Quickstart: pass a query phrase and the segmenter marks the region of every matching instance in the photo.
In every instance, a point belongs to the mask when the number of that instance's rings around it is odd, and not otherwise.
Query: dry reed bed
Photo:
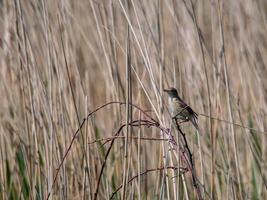
[[[199,115],[200,134],[194,134],[195,130],[187,123],[182,126],[192,151],[195,168],[202,194],[204,199],[262,199],[267,196],[266,168],[267,86],[267,36],[267,4],[265,0],[251,1],[198,1],[184,0],[162,1],[83,0],[73,1],[15,1],[2,0],[0,4],[1,24],[0,33],[1,45],[0,92],[1,96],[0,113],[0,199],[46,199],[50,191],[54,199],[94,199],[100,173],[102,175],[97,194],[97,199],[108,199],[121,186],[114,198],[164,199],[197,198],[190,174],[182,171],[184,166],[179,153],[173,149],[168,138],[156,127],[131,127],[132,120],[140,120],[143,116],[140,110],[132,108],[129,103],[136,105],[155,119],[164,128],[170,128],[171,121],[166,108],[166,98],[162,91],[164,87],[173,86],[178,88],[181,95]],[[113,101],[126,102],[126,105],[112,105],[101,109],[84,121],[84,117],[97,107]],[[122,124],[126,125],[118,138],[111,140]],[[172,133],[178,143],[181,139],[173,125]],[[111,141],[115,141],[106,160],[105,156]],[[83,121],[83,126],[75,139],[73,135]],[[58,171],[58,176],[53,186],[53,181]],[[62,162],[61,168],[57,171],[58,166]],[[100,172],[105,161],[105,168]]]

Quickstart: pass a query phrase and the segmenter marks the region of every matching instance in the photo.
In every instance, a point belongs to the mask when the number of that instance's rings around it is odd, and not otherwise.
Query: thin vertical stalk
[[[238,181],[239,194],[239,198],[242,198],[242,190],[240,174],[239,164],[237,152],[237,147],[235,133],[233,122],[233,116],[230,98],[230,91],[229,84],[228,68],[226,55],[225,50],[224,29],[223,31],[223,18],[220,1],[218,4],[219,11],[218,14],[219,14],[220,32],[222,47],[223,63],[224,73],[226,88],[226,94],[227,98],[228,110],[229,115],[231,124],[230,125],[231,129],[232,143],[233,141],[234,156],[236,168],[237,177]]]
[[[163,14],[162,1],[158,0],[157,3],[157,21],[158,41],[159,46],[160,50],[157,52],[161,52],[159,53],[160,59],[160,90],[161,94],[159,100],[160,101],[159,108],[159,117],[161,120],[162,116],[162,112],[163,108],[162,101],[162,93],[163,89],[162,76],[162,69],[164,66],[164,29],[162,21],[163,21]],[[166,185],[167,200],[168,199],[170,199],[170,190],[168,174],[167,165],[168,165],[167,161],[168,155],[168,145],[165,144],[167,143],[162,142],[163,155],[164,167],[164,179],[163,179]],[[162,188],[165,189],[165,187]]]
[[[128,167],[129,161],[128,163],[129,145],[129,132],[130,126],[129,128],[129,123],[131,119],[131,109],[130,105],[131,101],[131,61],[130,48],[130,44],[129,25],[127,25],[127,36],[126,40],[127,40],[126,46],[127,44],[126,61],[126,85],[127,83],[126,96],[126,134],[124,146],[124,155],[123,174],[123,181],[122,194],[121,198],[122,200],[126,199],[126,193],[128,178],[128,174],[129,170]]]
[[[140,140],[141,136],[141,121],[139,122],[138,137],[138,143],[137,152],[138,168],[138,191],[137,189],[138,195],[138,200],[141,200],[141,138]],[[139,120],[141,120],[141,113],[139,110]]]
[[[186,200],[189,200],[188,191],[187,192],[187,187],[185,179],[184,174],[181,174],[181,177],[184,188],[185,196]]]
[[[209,116],[212,116],[212,107],[211,100],[210,87],[208,74],[206,61],[204,51],[203,43],[201,37],[202,39],[202,34],[201,34],[197,19],[196,20],[196,15],[194,7],[192,0],[190,0],[191,5],[192,9],[193,18],[195,25],[196,30],[197,32],[198,40],[200,47],[203,65],[204,67],[204,71],[206,80],[206,84],[208,96],[208,108]],[[211,166],[212,170],[211,183],[211,190],[212,198],[216,197],[215,196],[214,190],[215,184],[215,165],[214,148],[215,136],[212,131],[212,124],[211,117],[209,117],[209,132],[211,136],[212,150],[211,149],[212,155],[212,159]],[[203,182],[202,184],[204,184]]]

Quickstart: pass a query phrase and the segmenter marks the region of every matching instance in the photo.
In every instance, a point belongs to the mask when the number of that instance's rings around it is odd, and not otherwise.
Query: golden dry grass
[[[102,146],[104,139],[112,137],[122,124],[144,117],[139,110],[129,106],[114,104],[101,109],[89,118],[85,123],[67,154],[66,153],[75,132],[88,114],[97,107],[111,101],[130,102],[140,107],[157,120],[164,127],[170,127],[171,121],[166,108],[166,97],[162,89],[169,86],[175,86],[183,98],[199,115],[200,134],[194,134],[195,131],[190,124],[183,124],[182,129],[185,133],[191,149],[202,194],[204,199],[264,199],[267,195],[266,165],[267,119],[267,4],[265,0],[205,1],[175,0],[171,1],[139,0],[126,1],[118,0],[37,1],[29,0],[14,1],[4,0],[0,2],[0,37],[1,41],[0,56],[0,92],[1,96],[0,111],[0,199],[46,199],[50,191],[50,199],[94,199],[98,179],[110,142]],[[131,127],[122,129],[120,136],[129,136],[116,139],[106,162],[99,185],[97,199],[109,199],[111,195],[120,185],[129,181],[132,176],[141,175],[115,194],[115,199],[197,199],[189,172],[184,174],[167,167],[183,167],[179,154],[173,150],[168,142],[165,135],[155,127]],[[54,185],[53,181],[59,164],[67,155]],[[172,131],[176,140],[180,140],[173,126]]]

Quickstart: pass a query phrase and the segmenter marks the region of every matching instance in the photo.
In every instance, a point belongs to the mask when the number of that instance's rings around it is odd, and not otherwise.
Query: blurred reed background
[[[162,89],[171,86],[176,87],[183,98],[199,115],[200,134],[196,134],[194,129],[189,123],[182,126],[188,140],[193,156],[202,193],[204,199],[263,199],[267,197],[266,163],[267,111],[267,1],[263,0],[252,1],[246,0],[227,1],[207,0],[196,1],[192,0],[80,0],[74,1],[34,0],[2,0],[0,4],[0,63],[0,195],[0,199],[46,199],[51,190],[50,199],[109,199],[112,193],[123,184],[123,188],[115,194],[114,199],[197,199],[189,173],[180,174],[167,166],[182,166],[178,154],[172,150],[164,134],[154,127],[125,127],[119,136],[129,136],[116,139],[107,159],[105,157],[110,141],[104,140],[113,136],[122,124],[141,118],[141,111],[126,105],[112,104],[98,111],[86,121],[67,155],[66,152],[76,131],[86,115],[99,106],[112,101],[128,102],[137,105],[158,121],[165,127],[170,127],[171,121],[166,108],[166,96]],[[65,155],[67,156],[60,170],[54,185],[53,181],[59,164]],[[104,162],[106,163],[101,176],[97,198],[95,194],[99,175]],[[140,175],[129,183],[129,178]],[[178,141],[174,128],[172,132]]]

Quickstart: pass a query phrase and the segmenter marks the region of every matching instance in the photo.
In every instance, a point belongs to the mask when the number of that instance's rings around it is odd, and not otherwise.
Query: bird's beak
[[[168,92],[170,90],[166,89],[163,89],[164,92]]]

